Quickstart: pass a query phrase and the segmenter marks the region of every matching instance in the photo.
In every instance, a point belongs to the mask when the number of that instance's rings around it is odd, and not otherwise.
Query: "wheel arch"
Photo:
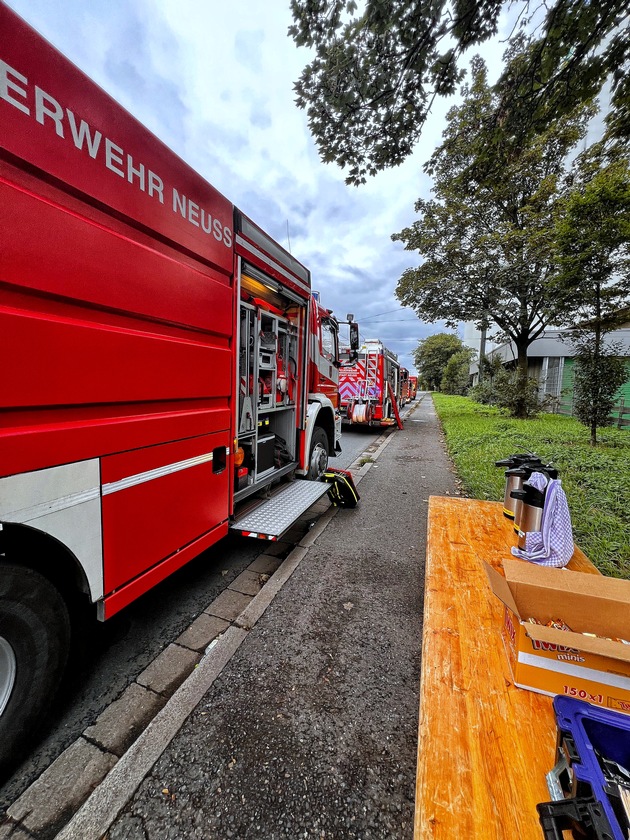
[[[309,402],[308,411],[306,450],[307,454],[310,450],[311,442],[314,428],[321,427],[325,432],[327,436],[329,445],[329,453],[333,456],[335,452],[335,413],[333,405],[329,400],[320,397],[319,399]]]
[[[0,523],[0,563],[4,562],[33,569],[46,578],[56,587],[70,606],[78,599],[90,598],[90,589],[88,580],[84,570],[78,559],[70,549],[54,536],[22,523]]]

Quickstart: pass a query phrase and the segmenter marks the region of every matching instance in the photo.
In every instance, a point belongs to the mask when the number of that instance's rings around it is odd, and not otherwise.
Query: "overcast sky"
[[[442,324],[426,324],[398,304],[393,292],[404,268],[418,264],[418,257],[389,238],[414,220],[413,204],[420,196],[429,198],[430,182],[421,169],[441,137],[445,113],[455,100],[439,103],[414,154],[400,167],[377,175],[361,188],[345,186],[343,172],[335,165],[321,163],[308,129],[305,114],[295,106],[292,86],[309,58],[309,51],[296,48],[286,32],[291,22],[288,0],[240,0],[236,5],[208,0],[7,0],[8,4],[197,171],[311,270],[314,289],[320,290],[323,303],[342,319],[351,311],[360,322],[362,338],[380,338],[400,359],[403,365],[413,370],[411,353],[419,340],[444,329]],[[491,69],[499,66],[503,46],[489,45],[480,50]]]

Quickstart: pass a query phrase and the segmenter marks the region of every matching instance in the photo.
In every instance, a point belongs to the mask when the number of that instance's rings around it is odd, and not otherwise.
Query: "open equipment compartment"
[[[298,338],[307,318],[307,301],[299,302],[286,294],[271,279],[266,283],[265,274],[244,263],[241,272],[241,292],[239,316],[239,341],[238,372],[239,392],[237,425],[239,446],[245,453],[243,463],[237,475],[235,501],[239,501],[260,489],[273,480],[293,471],[298,463],[298,432],[302,394],[298,385]]]

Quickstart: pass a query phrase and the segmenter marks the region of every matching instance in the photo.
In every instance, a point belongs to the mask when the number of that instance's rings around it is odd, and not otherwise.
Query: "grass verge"
[[[530,451],[556,466],[566,494],[571,514],[575,541],[603,574],[630,579],[630,433],[626,430],[604,429],[598,431],[599,445],[595,448],[589,446],[589,430],[575,419],[558,415],[544,414],[533,420],[514,420],[506,417],[493,408],[477,404],[467,398],[433,394],[434,404],[445,433],[448,451],[456,467],[466,495],[473,498],[502,501],[505,483],[504,471],[494,466],[495,461],[517,452]]]

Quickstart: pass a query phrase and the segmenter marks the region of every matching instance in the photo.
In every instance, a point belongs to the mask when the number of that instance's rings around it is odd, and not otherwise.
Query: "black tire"
[[[318,480],[328,467],[329,451],[329,444],[328,437],[323,428],[316,426],[313,431],[309,456],[309,467],[307,477],[310,480]]]
[[[68,609],[58,590],[44,577],[37,572],[27,568],[1,564],[0,569],[0,706],[4,706],[0,714],[0,775],[14,765],[32,738],[42,726],[64,672],[70,648],[71,635]]]

